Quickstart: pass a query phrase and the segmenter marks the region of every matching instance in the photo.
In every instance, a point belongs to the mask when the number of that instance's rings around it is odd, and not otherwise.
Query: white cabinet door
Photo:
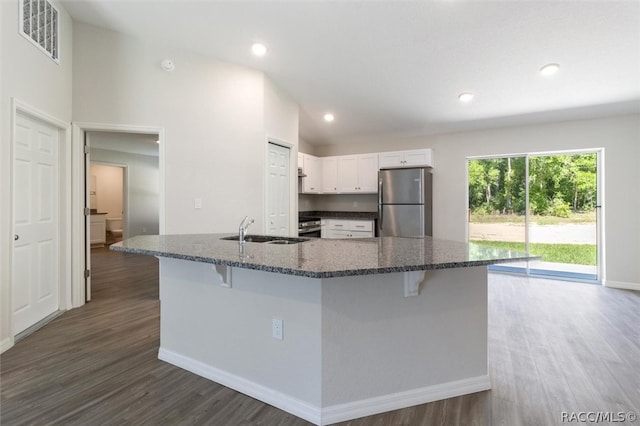
[[[404,157],[404,166],[432,166],[431,157],[431,149],[424,149],[422,150],[406,151]]]
[[[106,215],[91,215],[90,220],[90,244],[106,244]]]
[[[358,192],[365,193],[377,193],[378,189],[378,156],[375,154],[370,154],[366,155],[358,155]]]
[[[347,156],[338,157],[337,170],[337,187],[339,193],[377,193],[378,156],[375,154],[365,154],[367,155]]]
[[[342,156],[338,157],[337,174],[338,178],[337,179],[338,192],[343,193],[351,193],[358,192],[358,156]]]
[[[304,168],[304,172],[306,175],[306,177],[302,178],[303,188],[303,193],[320,193],[321,175],[320,158],[312,156],[307,154],[303,154]]]
[[[379,168],[385,168],[402,167],[404,159],[404,152],[387,152],[379,154]]]
[[[338,192],[338,161],[337,157],[327,157],[321,159],[322,169],[322,193],[334,193]]]
[[[420,149],[418,150],[392,152],[379,153],[379,166],[381,169],[386,168],[417,167],[432,167],[432,153],[431,149]]]

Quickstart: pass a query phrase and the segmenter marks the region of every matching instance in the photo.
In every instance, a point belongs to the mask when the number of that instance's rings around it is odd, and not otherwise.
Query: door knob
[[[19,235],[15,234],[14,237],[14,241],[20,240],[19,239]]]

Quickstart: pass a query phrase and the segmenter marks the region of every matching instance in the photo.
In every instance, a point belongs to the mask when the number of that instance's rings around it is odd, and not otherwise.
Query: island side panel
[[[160,358],[291,412],[301,417],[308,417],[319,409],[321,400],[320,280],[237,268],[232,269],[232,288],[222,287],[213,265],[176,259],[160,258],[161,341]],[[272,318],[282,319],[284,323],[284,340],[272,339]]]
[[[327,279],[322,280],[322,377],[323,411],[331,421],[337,421],[472,392],[489,389],[487,343],[487,271],[485,266],[428,271],[417,296],[404,297],[403,273]]]

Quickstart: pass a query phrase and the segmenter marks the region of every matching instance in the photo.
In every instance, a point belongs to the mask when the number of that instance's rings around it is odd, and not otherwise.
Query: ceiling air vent
[[[44,53],[59,64],[58,35],[58,11],[48,0],[20,0],[21,9],[20,18],[20,33],[29,40]]]

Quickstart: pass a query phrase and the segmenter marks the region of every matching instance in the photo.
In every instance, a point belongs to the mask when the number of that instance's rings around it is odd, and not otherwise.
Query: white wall
[[[264,78],[264,121],[266,138],[275,141],[286,142],[290,148],[290,174],[291,178],[289,188],[289,213],[290,217],[289,224],[289,231],[290,235],[297,236],[297,213],[298,209],[297,184],[297,166],[298,138],[299,128],[298,130],[299,116],[298,105],[294,102],[267,78]],[[262,210],[266,216],[266,199]],[[265,143],[265,160],[263,164],[267,164],[266,157],[267,148]],[[267,173],[266,168],[263,168],[263,176]]]
[[[299,139],[299,151],[308,154],[312,155],[316,155],[316,145],[313,145],[309,143],[302,139]]]
[[[74,34],[74,94],[73,103],[74,121],[140,125],[163,127],[165,131],[165,211],[166,233],[234,232],[245,214],[257,219],[252,228],[254,232],[263,232],[264,165],[266,157],[265,137],[268,130],[284,138],[290,138],[293,107],[292,101],[265,102],[265,76],[260,72],[169,47],[149,44],[138,39],[77,22]],[[174,72],[166,72],[161,69],[160,61],[170,57],[177,66]],[[202,209],[194,209],[194,198],[202,198]],[[280,114],[287,115],[282,121],[276,119]],[[287,98],[279,92],[278,97]]]
[[[466,204],[466,158],[472,156],[566,150],[605,147],[605,208],[606,280],[610,283],[640,283],[640,201],[640,169],[637,164],[640,157],[640,114],[623,116],[515,127],[396,140],[372,140],[365,144],[339,145],[321,145],[316,148],[317,154],[323,156],[422,148],[432,148],[434,159],[434,237],[465,241]],[[318,208],[327,208],[320,200]]]
[[[60,64],[55,63],[19,34],[18,21],[18,1],[0,1],[0,51],[1,57],[0,84],[1,138],[0,151],[0,191],[3,195],[0,203],[0,347],[3,348],[11,335],[10,325],[11,307],[10,288],[11,266],[9,254],[13,239],[11,233],[11,173],[12,144],[11,99],[15,98],[65,123],[70,123],[72,115],[72,22],[69,15],[55,1],[51,2],[59,9],[60,31],[59,47],[60,55]]]
[[[158,157],[92,148],[90,152],[91,162],[96,161],[122,165],[126,166],[127,206],[124,219],[125,221],[126,238],[142,234],[159,234],[159,172]],[[98,189],[98,211],[105,211],[100,209],[100,203],[101,193]],[[119,217],[120,215],[110,211],[107,217]],[[97,184],[101,186],[100,177]]]

